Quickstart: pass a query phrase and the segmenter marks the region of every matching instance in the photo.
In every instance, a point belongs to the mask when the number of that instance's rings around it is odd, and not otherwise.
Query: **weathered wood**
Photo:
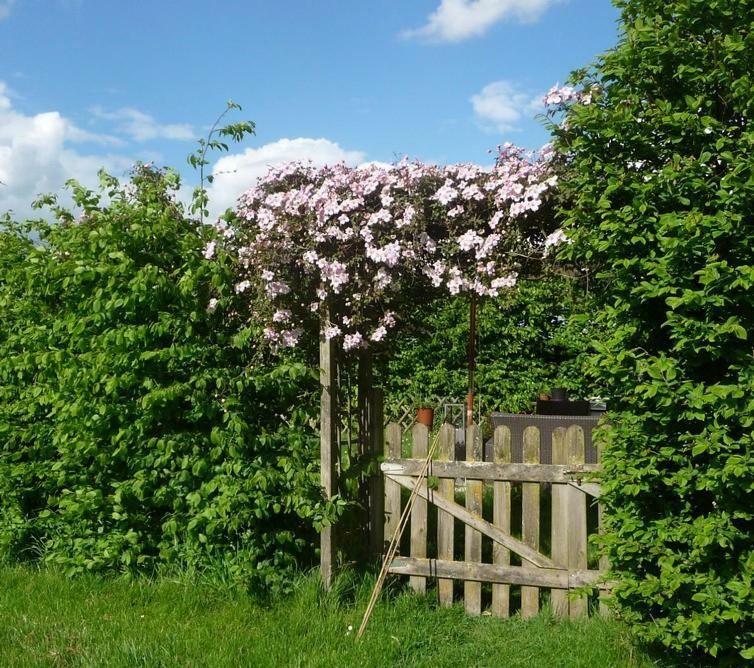
[[[438,533],[437,546],[438,558],[445,561],[453,561],[454,555],[454,517],[445,511],[438,509],[438,520],[437,529]],[[455,456],[455,431],[453,426],[449,424],[443,424],[440,430],[439,439],[439,460],[444,461],[454,460]],[[438,579],[438,594],[440,606],[449,607],[453,604],[453,579]],[[453,479],[446,478],[439,481],[438,494],[451,502],[455,500],[455,483]]]
[[[601,496],[601,487],[600,483],[574,480],[568,482],[569,485],[593,497],[598,498]]]
[[[578,489],[569,485],[566,490],[566,495],[568,510],[568,570],[587,570],[587,537],[586,494]],[[585,458],[584,432],[580,426],[573,425],[566,431],[566,444],[569,464],[576,465],[583,463]],[[588,601],[586,596],[570,597],[569,608],[571,618],[588,615]]]
[[[320,340],[320,384],[321,388],[320,433],[320,468],[321,484],[326,499],[331,499],[337,492],[337,468],[339,449],[337,427],[337,365],[335,344],[332,339],[327,340],[322,333]],[[335,561],[336,541],[335,528],[331,525],[323,528],[320,535],[320,572],[323,583],[327,589],[331,586]]]
[[[384,510],[385,514],[383,533],[383,552],[385,551],[398,527],[401,514],[401,487],[396,481],[386,477],[384,482],[385,494]],[[402,442],[402,427],[396,423],[389,423],[385,429],[385,457],[400,457]]]
[[[506,533],[510,533],[511,523],[511,486],[510,482],[495,481],[493,485],[493,524]],[[496,464],[507,464],[511,462],[511,436],[510,429],[505,426],[500,426],[495,429],[493,437],[493,456]],[[510,608],[510,584],[494,584],[492,588],[492,614],[499,617],[508,617]],[[496,566],[510,566],[510,551],[494,541],[493,544],[492,561]]]
[[[568,507],[566,498],[567,484],[552,484],[551,497],[552,501],[551,522],[551,555],[554,562],[560,566],[568,568]],[[553,464],[566,464],[568,460],[566,444],[566,427],[556,427],[552,433],[552,458]],[[551,606],[556,617],[561,618],[568,617],[569,613],[568,589],[551,589]]]
[[[558,568],[550,559],[487,521],[477,514],[469,512],[466,508],[454,502],[448,500],[428,489],[426,483],[422,482],[417,493],[421,497],[452,515],[459,520],[499,543],[535,566],[547,568]],[[417,486],[415,478],[408,476],[398,476],[388,475],[387,478],[396,482],[407,489],[412,490]]]
[[[432,461],[428,475],[443,478],[467,478],[488,481],[570,483],[582,479],[585,474],[601,471],[600,465],[586,464],[578,466],[547,464],[508,463],[504,464],[488,462],[440,461]],[[382,462],[380,469],[386,474],[415,476],[420,474],[422,462],[410,459],[392,458]]]
[[[417,497],[411,510],[410,553],[412,557],[426,558],[427,554],[427,501],[423,498]],[[429,434],[428,428],[424,424],[416,423],[412,429],[412,457],[418,460],[426,460],[428,450]],[[412,576],[409,581],[411,588],[418,593],[426,593],[426,577]]]
[[[470,514],[481,517],[482,513],[483,491],[483,481],[467,479],[466,484],[466,509]],[[465,527],[465,562],[481,562],[482,548],[482,534],[467,523]],[[481,614],[481,584],[477,581],[464,581],[464,608],[468,614],[477,615]],[[469,462],[482,461],[482,447],[480,430],[477,425],[471,424],[466,431],[466,457]]]
[[[517,566],[511,566],[430,559],[420,559],[409,557],[396,557],[391,563],[388,569],[390,573],[404,575],[419,575],[425,577],[449,578],[467,581],[499,583],[538,587],[556,587],[564,589],[580,587],[586,585],[596,585],[603,573],[597,571],[573,571],[545,568],[530,569]]]
[[[540,483],[522,483],[522,541],[534,550],[539,550],[540,534]],[[525,464],[538,464],[540,460],[540,433],[538,427],[530,426],[523,431],[523,459]],[[539,588],[527,586],[521,588],[521,614],[523,618],[529,618],[535,616],[539,610]]]
[[[369,518],[370,540],[370,552],[373,558],[382,554],[384,530],[383,526],[384,520],[384,492],[383,477],[377,466],[377,459],[381,455],[384,444],[384,435],[383,431],[384,419],[384,406],[383,392],[379,389],[373,388],[370,397],[370,450],[369,455],[374,467],[368,480],[369,490]]]
[[[607,603],[607,592],[601,589],[599,593],[599,611],[601,615],[608,616],[610,612]],[[607,555],[601,554],[599,561],[599,567],[601,571],[606,572],[609,570],[609,561]],[[598,530],[601,534],[604,530],[603,523],[603,513],[604,509],[602,504],[598,504]],[[598,463],[601,463],[602,457],[602,443],[597,443],[597,459]]]

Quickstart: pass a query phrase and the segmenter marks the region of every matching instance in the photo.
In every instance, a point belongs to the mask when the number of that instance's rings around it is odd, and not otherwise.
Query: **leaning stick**
[[[428,470],[439,439],[439,431],[433,441],[413,489],[394,532],[387,551],[384,556],[382,566],[356,637],[357,641],[362,637],[382,589],[390,564],[395,556],[404,530],[408,522],[410,512],[418,495],[418,491]]]

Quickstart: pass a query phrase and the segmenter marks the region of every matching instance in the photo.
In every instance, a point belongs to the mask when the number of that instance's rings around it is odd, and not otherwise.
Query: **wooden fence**
[[[408,491],[418,487],[416,500],[411,512],[409,530],[401,552],[389,566],[390,573],[409,576],[410,585],[417,593],[426,591],[428,577],[436,579],[440,605],[450,606],[454,599],[454,582],[463,581],[463,603],[468,614],[482,614],[483,601],[494,615],[506,617],[518,606],[523,617],[535,616],[547,598],[557,617],[578,617],[588,614],[588,597],[573,590],[589,585],[597,588],[603,596],[605,585],[602,581],[607,565],[602,558],[596,568],[589,569],[588,534],[599,530],[599,510],[588,497],[599,498],[600,485],[592,480],[600,465],[584,463],[584,432],[580,426],[558,427],[552,433],[552,464],[540,464],[540,432],[535,425],[523,431],[522,462],[512,462],[511,431],[505,426],[496,427],[493,438],[493,461],[482,462],[483,445],[477,425],[466,429],[466,461],[455,461],[453,425],[445,424],[431,437],[439,440],[425,480],[418,480],[430,446],[430,432],[425,425],[415,424],[405,445],[402,425],[391,422],[385,429],[385,459],[381,465],[384,481],[384,540],[387,545],[396,529]],[[483,592],[482,583],[491,583],[491,593]],[[402,447],[410,451],[410,457],[402,457]],[[458,530],[463,526],[463,545]]]

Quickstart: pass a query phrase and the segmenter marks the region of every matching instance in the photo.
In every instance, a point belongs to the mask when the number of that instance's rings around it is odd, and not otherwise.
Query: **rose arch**
[[[322,487],[328,498],[338,494],[339,425],[337,376],[339,359],[358,358],[358,391],[359,457],[366,462],[382,452],[381,394],[371,386],[371,354],[375,348],[388,348],[398,327],[409,323],[417,304],[449,295],[468,294],[471,302],[514,289],[519,276],[539,272],[550,247],[564,240],[562,231],[555,229],[553,209],[557,191],[556,161],[548,145],[533,154],[508,144],[499,147],[494,166],[484,167],[472,164],[431,165],[405,159],[391,167],[369,164],[353,168],[342,165],[319,167],[295,162],[273,169],[238,200],[234,226],[219,220],[222,243],[236,255],[241,272],[234,291],[248,296],[249,315],[264,325],[264,336],[273,348],[293,347],[320,338]],[[382,516],[379,479],[364,466],[359,488],[372,528]],[[328,583],[335,554],[332,526],[322,532],[321,556],[323,576]],[[370,532],[373,553],[381,552],[381,536]],[[214,255],[214,241],[204,250],[207,257]]]

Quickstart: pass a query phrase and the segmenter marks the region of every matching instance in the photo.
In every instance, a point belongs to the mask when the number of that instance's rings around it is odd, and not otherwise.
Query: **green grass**
[[[376,608],[365,637],[357,644],[354,635],[367,601],[373,580],[344,575],[333,592],[323,595],[314,576],[300,577],[294,595],[264,604],[241,592],[178,580],[134,581],[88,577],[70,580],[58,574],[15,567],[0,568],[0,665],[22,668],[28,666],[330,666],[544,666],[618,667],[655,665],[634,646],[625,629],[615,620],[597,618],[557,623],[544,614],[530,621],[467,617],[459,606],[439,610],[430,598],[390,591]]]

